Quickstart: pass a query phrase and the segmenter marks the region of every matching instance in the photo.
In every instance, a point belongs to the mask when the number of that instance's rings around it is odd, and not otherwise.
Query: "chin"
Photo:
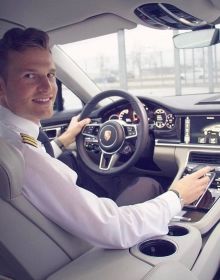
[[[39,119],[42,120],[48,119],[52,117],[54,113],[54,111],[49,111],[51,112],[45,112],[39,115]]]

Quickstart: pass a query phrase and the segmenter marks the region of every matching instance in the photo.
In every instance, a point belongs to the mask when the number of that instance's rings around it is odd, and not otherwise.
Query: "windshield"
[[[211,47],[192,49],[175,49],[172,38],[178,32],[171,30],[157,30],[141,26],[136,28],[131,30],[121,30],[117,33],[68,44],[62,46],[63,50],[76,62],[97,85],[101,90],[116,89],[123,89],[137,95],[147,96],[151,95],[162,96],[209,93],[219,92],[220,85],[219,66],[219,45],[215,45]]]

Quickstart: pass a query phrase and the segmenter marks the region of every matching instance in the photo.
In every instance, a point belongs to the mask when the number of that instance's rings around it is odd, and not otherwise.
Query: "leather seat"
[[[68,233],[42,215],[22,194],[22,190],[25,167],[24,158],[19,150],[6,143],[0,138],[0,274],[15,279],[23,280],[30,279],[38,280],[47,278],[50,275],[75,259],[93,247],[84,241]]]

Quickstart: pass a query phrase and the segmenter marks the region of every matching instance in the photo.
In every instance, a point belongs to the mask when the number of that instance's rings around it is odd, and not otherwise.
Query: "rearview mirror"
[[[182,48],[180,49],[191,48],[201,48],[211,46],[220,42],[219,39],[219,29],[213,28],[214,29],[209,29],[197,30],[179,34],[173,36],[173,41],[176,48]]]

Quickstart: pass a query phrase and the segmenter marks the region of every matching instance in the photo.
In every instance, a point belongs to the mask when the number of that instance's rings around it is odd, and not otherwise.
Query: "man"
[[[48,218],[69,232],[79,236],[97,246],[107,248],[127,248],[148,238],[167,233],[169,220],[181,210],[181,202],[190,203],[197,199],[204,191],[209,181],[209,177],[204,175],[212,169],[210,167],[206,167],[174,183],[172,189],[152,200],[138,204],[120,207],[111,199],[98,197],[92,193],[76,185],[77,176],[74,171],[58,160],[47,154],[35,140],[39,133],[39,124],[42,119],[51,117],[53,113],[53,106],[57,89],[55,75],[55,67],[49,47],[47,33],[31,28],[26,30],[18,29],[9,30],[0,41],[0,137],[21,150],[25,161],[25,173],[23,191],[23,195]]]

